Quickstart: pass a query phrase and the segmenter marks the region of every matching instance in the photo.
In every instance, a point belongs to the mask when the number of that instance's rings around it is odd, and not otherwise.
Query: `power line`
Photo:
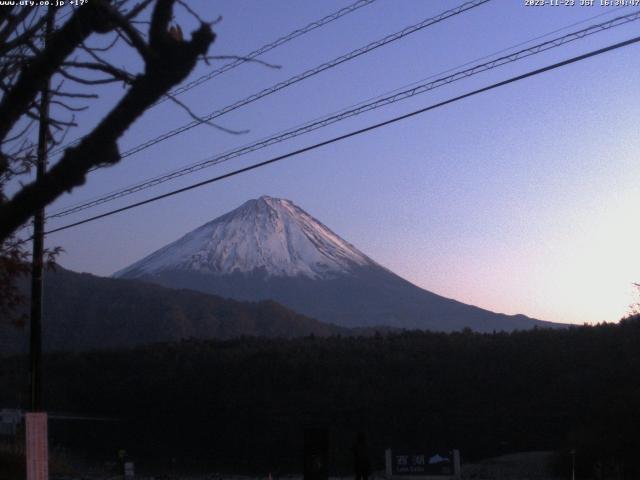
[[[640,10],[636,12],[585,28],[519,51],[429,82],[411,86],[411,88],[399,91],[385,97],[376,97],[373,102],[360,104],[352,108],[342,110],[338,113],[313,121],[239,148],[171,172],[110,193],[101,197],[72,206],[52,214],[47,218],[57,218],[69,215],[137,192],[232,159],[321,128],[346,119],[429,91],[439,87],[549,50],[603,31],[629,23],[640,19]]]
[[[363,104],[351,110],[344,109],[337,114],[304,124],[300,127],[290,130],[208,159],[189,166],[113,192],[93,200],[72,206],[51,215],[50,217],[62,217],[157,185],[176,178],[243,155],[292,138],[345,119],[428,91],[438,87],[529,56],[554,48],[595,33],[640,19],[640,11],[635,13],[611,20],[520,51],[431,82],[419,85],[409,89],[387,97],[376,97],[377,101],[367,104]]]
[[[318,20],[312,22],[301,28],[295,30],[286,35],[255,50],[244,56],[226,64],[170,92],[155,103],[152,107],[164,102],[171,96],[177,96],[205,82],[225,73],[270,51],[303,35],[334,21],[376,1],[377,0],[357,0],[357,1]],[[52,151],[50,155],[56,155],[62,152],[69,147],[78,144],[85,137],[80,137]]]
[[[489,54],[439,72],[412,83],[358,102],[333,112],[299,124],[289,129],[278,132],[270,137],[264,137],[256,142],[242,146],[238,149],[233,149],[201,161],[131,185],[114,190],[105,194],[71,204],[53,213],[50,217],[61,217],[84,209],[85,208],[75,209],[77,207],[84,207],[89,208],[140,190],[149,183],[182,173],[186,174],[193,173],[189,170],[193,167],[204,166],[208,167],[220,163],[215,161],[221,157],[249,147],[255,143],[260,143],[289,132],[354,108],[421,84],[429,80],[483,60],[488,59],[500,54],[549,36],[553,34],[590,21],[603,16],[610,15],[625,7],[618,7],[612,10],[604,12],[535,37]]]
[[[614,50],[640,42],[640,35],[630,39],[559,62],[540,68],[531,71],[449,99],[403,115],[317,143],[261,162],[178,189],[98,215],[47,231],[46,235],[54,233],[100,219],[194,189],[262,167],[331,144],[410,118],[427,112],[488,91],[565,66]]]
[[[182,126],[169,131],[134,147],[122,153],[121,158],[128,157],[154,145],[228,113],[318,74],[346,62],[433,25],[489,2],[490,0],[471,0],[438,15],[424,20],[350,52],[269,87],[216,111],[210,113],[199,120],[195,120]]]
[[[446,74],[480,61],[492,58],[498,55],[547,37],[554,34],[568,29],[575,26],[583,24],[600,17],[610,15],[624,8],[624,5],[595,15],[543,34],[537,36],[491,53],[455,66],[448,69],[428,76],[412,83],[385,93],[359,102],[342,109],[337,113],[383,97],[420,84],[437,76]]]
[[[190,82],[173,90],[170,95],[175,96],[183,93],[236,67],[284,44],[317,28],[321,27],[338,19],[364,6],[371,4],[374,0],[359,0],[348,6],[309,24],[302,28],[294,31],[270,43],[265,45],[243,57],[226,64],[221,67]],[[156,104],[166,101],[168,97],[162,97]]]

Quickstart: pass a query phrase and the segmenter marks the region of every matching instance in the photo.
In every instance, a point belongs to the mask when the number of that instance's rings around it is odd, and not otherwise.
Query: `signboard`
[[[49,476],[48,467],[48,445],[47,422],[47,414],[42,412],[25,413],[26,427],[26,451],[27,473],[27,480],[48,480]]]
[[[390,450],[386,450],[386,465],[387,477],[392,478],[436,478],[444,480],[446,478],[458,478],[460,474],[459,455],[457,450],[438,452]]]
[[[410,474],[433,475],[442,475],[449,476],[453,474],[453,456],[452,452],[441,454],[437,453],[433,454],[400,452],[393,452],[392,459],[392,475]]]
[[[134,463],[132,462],[125,462],[124,465],[124,478],[127,479],[133,479],[135,475],[134,472]]]

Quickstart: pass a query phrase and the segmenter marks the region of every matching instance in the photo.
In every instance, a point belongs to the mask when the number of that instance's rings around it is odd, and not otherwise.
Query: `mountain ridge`
[[[325,323],[297,313],[273,301],[243,302],[185,289],[176,289],[137,280],[105,278],[86,273],[77,273],[58,266],[54,271],[45,271],[43,309],[43,341],[45,351],[78,351],[96,349],[130,347],[161,342],[178,341],[191,338],[204,339],[228,339],[246,336],[279,337],[349,335],[357,334],[345,328]],[[18,329],[6,322],[0,322],[0,354],[27,352],[28,344],[28,328]],[[27,299],[29,295],[28,279],[24,276],[19,286]],[[28,301],[16,314],[16,318],[27,312]]]
[[[137,278],[169,287],[190,289],[245,301],[272,299],[296,311],[321,321],[349,328],[384,325],[399,328],[451,331],[467,327],[482,332],[531,328],[535,326],[552,327],[561,325],[530,318],[524,315],[506,315],[459,302],[420,288],[383,267],[289,200],[264,196],[245,202],[239,207],[199,227],[115,274],[119,278]]]
[[[265,196],[247,201],[232,211],[208,222],[131,265],[113,274],[116,278],[157,273],[167,269],[190,270],[216,274],[226,274],[264,269],[267,274],[273,276],[306,276],[312,278],[327,278],[334,274],[347,272],[354,266],[378,265],[372,260],[289,200]]]

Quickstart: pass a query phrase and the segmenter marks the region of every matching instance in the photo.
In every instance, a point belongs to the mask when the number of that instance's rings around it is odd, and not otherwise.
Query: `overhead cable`
[[[124,158],[133,155],[154,145],[212,120],[307,79],[374,50],[450,18],[489,2],[490,0],[471,0],[451,9],[412,25],[378,40],[345,54],[262,90],[247,97],[208,114],[199,119],[169,131],[123,152],[120,156]]]
[[[549,50],[603,31],[635,21],[640,20],[640,10],[632,13],[544,42],[443,77],[416,85],[384,97],[379,97],[374,100],[303,125],[224,153],[216,155],[183,168],[164,174],[107,194],[95,199],[74,205],[51,214],[46,218],[58,218],[100,205],[180,177],[296,137],[358,115],[419,95],[448,84]]]
[[[400,116],[353,131],[279,156],[196,183],[119,208],[44,232],[50,234],[62,231],[144,205],[210,184],[299,155],[367,132],[381,128],[476,95],[528,78],[624,47],[640,42],[640,35],[630,39],[555,63],[472,91]]]
[[[274,41],[262,46],[246,55],[238,58],[188,83],[173,90],[156,102],[153,106],[157,105],[165,101],[171,96],[175,97],[205,82],[225,73],[270,51],[303,35],[332,22],[376,1],[377,0],[358,0],[353,3],[330,14],[318,20],[312,22],[281,37]],[[53,155],[60,153],[70,146],[78,144],[82,140],[82,136],[54,150],[50,153]]]
[[[305,34],[334,21],[342,17],[374,2],[376,0],[359,0],[354,3],[307,25],[263,46],[252,52],[204,75],[188,83],[173,90],[169,95],[176,96],[181,94],[238,66],[268,52]],[[167,97],[163,97],[156,104],[167,100]]]

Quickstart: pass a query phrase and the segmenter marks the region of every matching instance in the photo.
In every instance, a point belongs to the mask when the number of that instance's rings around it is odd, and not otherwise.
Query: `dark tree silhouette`
[[[3,95],[0,104],[0,173],[5,183],[23,168],[28,168],[30,161],[22,145],[12,154],[6,148],[9,143],[15,146],[20,132],[14,132],[25,118],[38,119],[37,98],[46,81],[58,77],[77,83],[94,84],[121,82],[128,87],[124,95],[104,118],[76,145],[67,149],[51,169],[39,180],[23,187],[10,199],[4,198],[0,207],[0,241],[5,241],[39,209],[50,203],[63,193],[84,183],[87,172],[93,167],[112,164],[120,161],[117,140],[142,113],[187,76],[207,51],[215,37],[209,24],[204,23],[186,40],[175,34],[176,28],[170,25],[175,0],[143,0],[127,11],[124,1],[93,0],[75,10],[72,16],[51,35],[44,47],[37,47],[36,40],[42,35],[41,28],[46,12],[33,19],[31,26],[23,21],[29,16],[28,8],[10,7],[0,12],[0,36],[7,39],[0,48],[4,58],[0,77]],[[113,65],[98,55],[97,48],[88,48],[85,43],[93,36],[110,34],[129,44],[143,62],[143,72],[132,74]],[[146,36],[139,32],[134,19],[147,7],[153,5]],[[65,92],[61,87],[51,87],[51,100],[69,106],[64,99],[88,95]],[[78,50],[85,52],[93,61],[79,62],[68,58]],[[77,70],[101,72],[105,77],[94,79],[80,76]],[[51,126],[61,128],[71,126],[73,122],[51,118]]]
[[[0,6],[0,315],[4,316],[20,299],[12,283],[16,276],[25,272],[26,246],[16,235],[17,230],[28,222],[37,210],[43,208],[61,195],[84,183],[87,173],[93,168],[115,164],[120,160],[117,140],[154,103],[169,91],[187,77],[200,59],[207,59],[207,52],[215,38],[211,23],[205,22],[182,0],[92,0],[72,10],[50,7]],[[32,127],[45,118],[48,128],[47,143],[49,150],[59,147],[68,132],[75,126],[75,113],[90,107],[100,85],[121,83],[125,91],[117,103],[88,133],[65,149],[47,172],[36,181],[23,184],[35,163],[37,146],[33,140]],[[174,7],[181,7],[198,20],[200,26],[191,35],[190,39],[184,37],[179,26],[172,23]],[[137,72],[118,67],[112,53],[116,44],[124,44],[141,67]],[[40,101],[43,90],[49,94],[51,110],[41,112]],[[56,26],[45,36],[47,21]],[[73,11],[70,16],[62,13]],[[187,108],[176,100],[191,115]]]

